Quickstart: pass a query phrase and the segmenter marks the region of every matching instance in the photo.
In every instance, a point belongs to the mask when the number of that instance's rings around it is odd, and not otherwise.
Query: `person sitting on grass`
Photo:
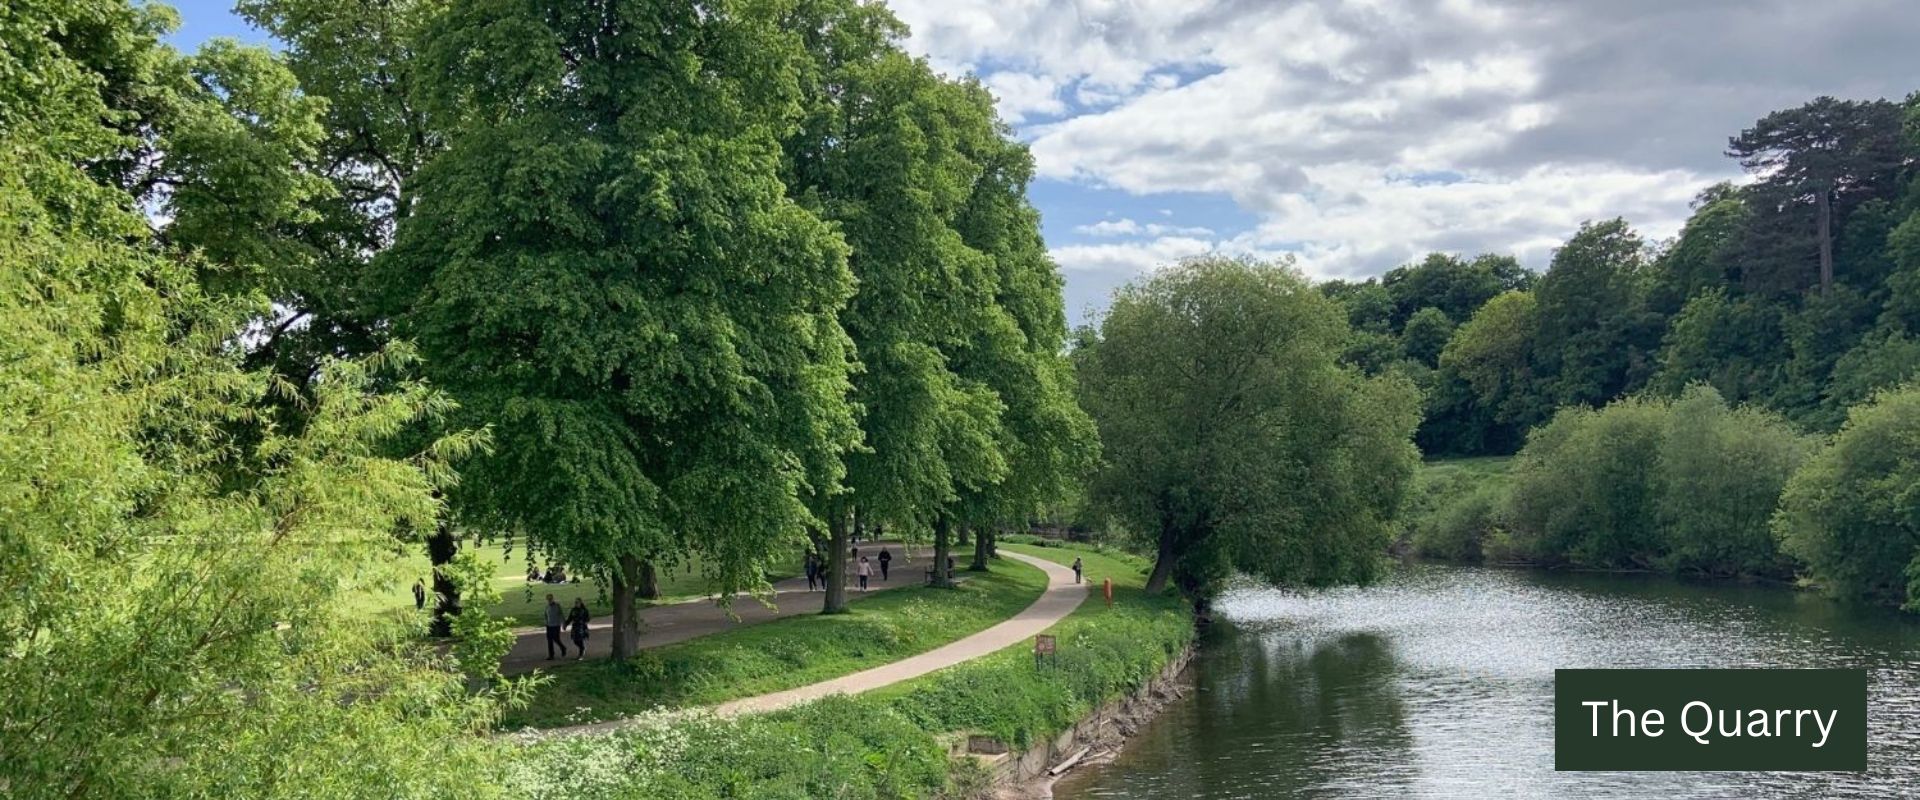
[[[541,582],[542,578],[539,568],[530,565],[526,580],[529,583]]]

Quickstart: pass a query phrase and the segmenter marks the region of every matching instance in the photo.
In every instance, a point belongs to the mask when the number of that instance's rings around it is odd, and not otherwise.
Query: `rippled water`
[[[1664,579],[1420,566],[1405,569],[1380,586],[1300,595],[1269,590],[1233,591],[1218,607],[1225,620],[1210,633],[1191,673],[1196,691],[1158,717],[1112,764],[1075,774],[1054,789],[1059,798],[1680,798],[1920,798],[1920,624],[1892,612],[1844,607],[1805,593],[1776,588],[1689,584]],[[1862,773],[1582,773],[1553,771],[1551,698],[1553,669],[1575,667],[1854,667],[1870,671],[1869,771]]]

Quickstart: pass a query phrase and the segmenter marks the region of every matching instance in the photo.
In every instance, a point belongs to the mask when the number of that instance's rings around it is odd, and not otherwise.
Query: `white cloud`
[[[1069,275],[1069,294],[1086,295],[1092,275],[1109,281],[1201,252],[1296,252],[1304,269],[1321,276],[1375,274],[1429,250],[1513,252],[1535,268],[1584,220],[1624,216],[1652,239],[1673,234],[1698,188],[1739,173],[1721,153],[1726,138],[1766,113],[1823,95],[1903,97],[1920,71],[1920,18],[1896,0],[1688,0],[1296,0],[893,0],[892,6],[914,31],[907,45],[944,68],[984,66],[1006,117],[1020,122],[1041,178],[1166,200],[1149,205],[1192,225],[1157,227],[1116,218],[1075,229],[1083,235],[1142,239],[1054,249]],[[1257,221],[1251,226],[1201,217],[1181,205],[1178,193],[1222,194]],[[1224,238],[1198,227],[1239,231]]]
[[[1098,272],[1128,277],[1145,273],[1159,266],[1214,252],[1218,247],[1211,241],[1190,237],[1167,236],[1149,241],[1110,244],[1062,246],[1052,249],[1051,255],[1065,272]]]
[[[1208,237],[1214,235],[1214,230],[1200,226],[1181,226],[1156,223],[1141,223],[1129,218],[1101,220],[1093,224],[1077,226],[1074,230],[1079,233],[1099,237],[1144,236],[1160,237],[1165,236]]]
[[[1060,97],[1061,83],[1055,79],[1046,76],[1015,72],[996,72],[986,77],[983,82],[996,98],[999,112],[1009,123],[1018,124],[1033,116],[1058,116],[1067,110],[1066,102]]]

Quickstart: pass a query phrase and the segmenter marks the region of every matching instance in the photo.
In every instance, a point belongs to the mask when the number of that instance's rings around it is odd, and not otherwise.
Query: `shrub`
[[[1462,476],[1448,483],[1433,506],[1414,522],[1411,540],[1413,551],[1422,557],[1476,563],[1485,558],[1485,542],[1499,529],[1500,511],[1506,499],[1505,483],[1477,481]]]
[[[1661,550],[1657,537],[1655,467],[1665,428],[1666,408],[1657,402],[1627,399],[1597,410],[1577,406],[1560,410],[1548,424],[1532,433],[1515,464],[1511,512],[1511,547],[1530,560],[1604,568],[1651,567]]]
[[[1850,409],[1847,421],[1828,447],[1813,456],[1788,482],[1773,524],[1783,550],[1805,561],[1811,578],[1837,596],[1901,605],[1910,610],[1920,610],[1920,385],[1910,384],[1900,389],[1883,392],[1866,404]]]
[[[1517,460],[1507,514],[1508,530],[1484,549],[1521,560],[1611,569],[1642,568],[1718,576],[1785,576],[1792,568],[1769,534],[1768,520],[1790,475],[1805,458],[1811,444],[1778,415],[1754,408],[1731,409],[1713,388],[1696,384],[1676,400],[1636,399],[1621,401],[1600,409],[1568,408],[1533,433]],[[1492,527],[1473,515],[1498,513],[1469,505],[1455,510],[1451,525]],[[1435,530],[1436,548],[1467,534]]]
[[[1667,433],[1660,449],[1657,480],[1660,494],[1657,517],[1666,550],[1659,563],[1671,571],[1727,577],[1736,575],[1790,577],[1793,563],[1776,548],[1768,523],[1786,482],[1810,451],[1812,443],[1775,414],[1750,408],[1730,409],[1713,389],[1695,386],[1671,405]]]

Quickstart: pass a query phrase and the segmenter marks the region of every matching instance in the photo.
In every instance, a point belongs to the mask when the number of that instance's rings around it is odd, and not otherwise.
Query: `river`
[[[1227,593],[1190,673],[1193,691],[1145,727],[1113,763],[1077,772],[1054,788],[1058,798],[1224,799],[1229,798],[1855,798],[1920,797],[1920,623],[1890,611],[1844,607],[1811,594],[1774,587],[1687,583],[1666,578],[1537,572],[1415,565],[1372,587],[1301,594],[1248,588]],[[1577,773],[1553,771],[1551,697],[1555,667],[1845,667],[1870,669],[1868,772]]]

